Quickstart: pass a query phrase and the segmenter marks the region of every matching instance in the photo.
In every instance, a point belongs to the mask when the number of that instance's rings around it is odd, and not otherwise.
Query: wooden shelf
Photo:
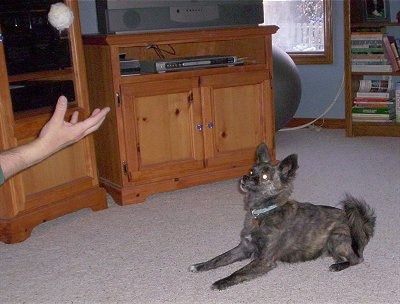
[[[351,28],[376,28],[381,27],[396,26],[400,26],[400,23],[396,22],[364,22],[360,23],[353,23],[351,24]]]
[[[8,77],[10,83],[12,83],[22,81],[32,80],[49,79],[64,79],[67,77],[68,79],[72,79],[73,75],[73,71],[72,66],[71,68],[67,68],[60,70],[51,70],[24,74],[12,75]]]
[[[353,135],[356,136],[368,135],[373,136],[388,136],[399,137],[400,135],[400,123],[394,123],[396,122],[391,123],[363,122],[353,122],[352,131],[353,129]]]

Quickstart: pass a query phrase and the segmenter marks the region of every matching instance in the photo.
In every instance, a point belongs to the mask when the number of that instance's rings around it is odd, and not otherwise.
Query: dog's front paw
[[[211,289],[213,290],[217,290],[221,291],[224,290],[233,285],[230,281],[225,278],[226,279],[222,279],[215,282],[211,285]]]
[[[196,265],[198,264],[194,264],[190,266],[189,266],[188,270],[191,272],[195,273],[198,272],[197,266]]]
[[[188,270],[191,272],[195,273],[200,272],[205,270],[204,267],[204,263],[197,263],[199,264],[194,264],[189,267]]]
[[[340,263],[332,264],[329,268],[330,271],[335,272],[341,271],[349,267],[350,267],[350,263],[348,262],[342,262]]]

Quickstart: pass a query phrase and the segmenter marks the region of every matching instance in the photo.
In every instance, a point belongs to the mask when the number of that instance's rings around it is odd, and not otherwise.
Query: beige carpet
[[[299,264],[282,264],[265,276],[220,292],[209,289],[211,284],[242,266],[243,262],[209,272],[194,274],[187,271],[189,265],[212,257],[235,246],[238,242],[243,219],[242,196],[237,189],[237,179],[151,196],[145,203],[121,207],[111,202],[109,209],[98,212],[83,210],[43,224],[33,230],[32,236],[23,243],[11,245],[0,244],[0,303],[188,303],[193,304],[218,303],[398,303],[400,298],[400,138],[386,138],[370,137],[346,138],[342,130],[302,131],[277,133],[277,149],[279,159],[293,152],[298,153],[300,166],[295,184],[294,197],[299,200],[334,205],[348,192],[363,197],[376,209],[377,217],[376,234],[366,249],[364,263],[338,273],[329,272],[330,258]]]

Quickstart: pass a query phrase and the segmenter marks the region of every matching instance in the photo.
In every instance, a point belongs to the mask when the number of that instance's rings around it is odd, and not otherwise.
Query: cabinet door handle
[[[201,124],[197,124],[196,127],[197,130],[199,131],[203,131],[203,125]]]
[[[208,128],[211,129],[215,127],[213,126],[215,126],[213,122],[208,122],[207,125]]]
[[[117,107],[120,107],[121,105],[120,93],[119,95],[118,91],[115,95],[115,100]]]

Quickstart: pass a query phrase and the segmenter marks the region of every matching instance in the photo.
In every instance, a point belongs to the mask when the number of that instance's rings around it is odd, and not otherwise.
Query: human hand
[[[79,112],[75,110],[69,122],[64,120],[67,109],[67,100],[64,96],[60,96],[57,102],[56,108],[51,118],[42,129],[38,138],[38,143],[39,141],[45,154],[49,155],[58,151],[78,141],[98,129],[101,125],[110,109],[108,106],[102,109],[95,109],[92,113],[90,117],[82,121],[78,121]]]

